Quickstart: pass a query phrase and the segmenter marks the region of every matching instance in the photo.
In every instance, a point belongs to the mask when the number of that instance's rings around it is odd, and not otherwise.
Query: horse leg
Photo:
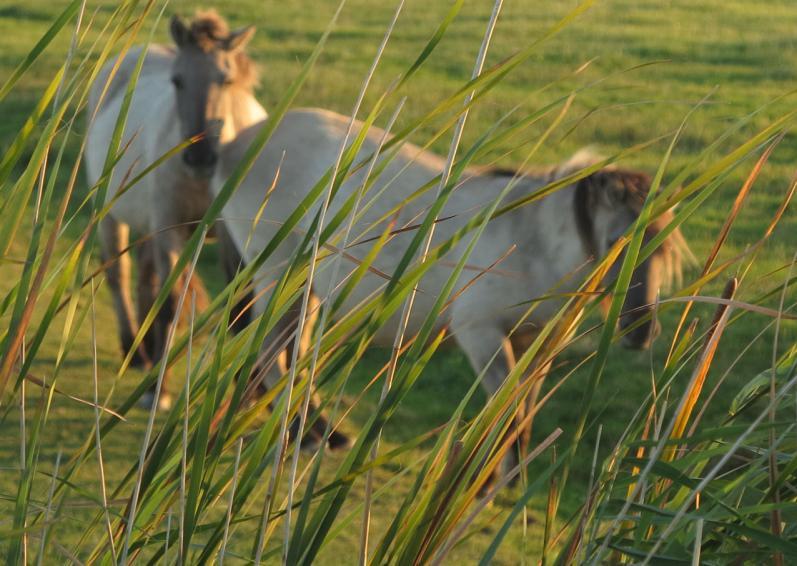
[[[151,241],[144,241],[139,245],[137,257],[138,261],[137,296],[138,323],[140,328],[155,302],[159,287],[159,282],[154,257],[155,249]],[[143,337],[142,344],[150,360],[160,357],[156,353],[156,343],[154,329],[150,328]]]
[[[106,215],[100,223],[101,258],[104,264],[108,264],[105,269],[106,278],[110,287],[119,326],[120,338],[123,355],[126,356],[132,347],[136,333],[136,329],[134,325],[133,305],[130,289],[130,275],[131,267],[130,256],[126,250],[129,239],[129,227]],[[136,367],[146,367],[147,357],[142,346],[131,357],[131,366]]]
[[[543,383],[550,372],[555,358],[549,355],[546,361],[532,363],[527,373],[527,380],[532,378],[533,382],[524,403],[524,418],[528,415],[527,424],[521,428],[519,434],[519,453],[522,457],[527,453],[532,437],[534,419],[540,408],[538,402]],[[511,344],[514,355],[518,357],[524,354],[539,334],[535,331],[511,336]],[[567,328],[561,342],[566,345],[575,335],[581,316],[580,314],[571,322],[571,326]],[[551,349],[550,345],[544,344],[539,353],[546,355]]]
[[[310,351],[312,345],[313,331],[316,325],[320,303],[315,295],[311,295],[308,305],[307,318],[299,344],[300,348],[297,360]],[[309,429],[305,431],[305,435],[312,436],[315,440],[320,442],[329,426],[329,422],[320,410],[321,402],[317,393],[312,390],[308,410],[308,416],[316,415]],[[328,446],[332,451],[351,447],[351,441],[347,435],[336,430],[331,430],[327,439]],[[294,307],[297,321],[300,313],[300,304],[298,300]],[[293,426],[296,436],[298,432],[299,420],[295,419]],[[288,356],[292,355],[292,348],[295,342],[291,342],[289,347]],[[293,358],[285,356],[289,360]]]
[[[520,441],[521,451],[526,453],[531,439],[534,419],[539,408],[537,404],[543,383],[549,372],[553,363],[552,359],[541,365],[533,368],[530,378],[534,380],[525,403],[525,411],[527,415],[531,415],[525,427],[521,430]]]
[[[298,325],[301,308],[301,298],[291,306],[283,317],[275,326],[263,342],[265,347],[273,346],[277,340],[285,344],[278,355],[276,364],[271,364],[265,375],[263,389],[274,387],[282,376],[286,375],[290,369],[290,363],[296,343],[295,334]],[[307,414],[314,419],[310,427],[305,430],[302,440],[302,449],[312,449],[317,448],[328,426],[328,420],[318,411],[321,404],[318,394],[312,391]],[[313,329],[318,311],[318,302],[315,296],[311,296],[311,300],[308,306],[307,316],[299,343],[298,360],[310,349]],[[343,433],[333,430],[327,440],[328,447],[333,450],[345,448],[351,445],[350,439]],[[300,422],[298,416],[292,420],[288,431],[293,439],[298,435]],[[300,381],[303,376],[297,376]]]
[[[478,372],[485,371],[481,385],[489,397],[493,396],[501,387],[514,364],[511,347],[506,339],[504,331],[500,327],[486,324],[477,326],[467,324],[457,325],[454,319],[452,326],[456,340],[466,355],[474,371]],[[493,473],[482,488],[482,493],[486,492],[489,488],[499,477],[507,474],[517,462],[515,451],[509,450],[502,460],[501,464]],[[491,362],[493,355],[500,350],[499,355]],[[508,434],[512,433],[511,429]]]
[[[526,373],[526,379],[532,379],[533,382],[526,397],[523,401],[522,413],[519,413],[518,419],[520,430],[518,434],[518,450],[516,454],[519,463],[528,451],[530,443],[534,418],[538,409],[537,404],[543,383],[552,366],[553,359],[549,359],[542,364],[532,362]],[[537,332],[530,332],[525,334],[519,334],[509,337],[514,357],[521,357],[537,337]],[[523,420],[527,421],[524,426],[520,424]],[[545,353],[547,349],[543,348],[541,354]]]
[[[215,227],[219,248],[219,258],[228,284],[234,279],[243,264],[242,258],[233,239],[222,221],[217,221]],[[250,290],[245,296],[232,307],[230,315],[231,330],[236,334],[248,325],[251,320],[251,306],[254,301],[254,293]]]
[[[168,346],[168,333],[176,319],[177,307],[180,293],[184,286],[183,276],[177,278],[164,303],[156,314],[152,328],[153,338],[153,364],[162,361]],[[167,229],[152,240],[155,271],[158,280],[157,284],[159,293],[174,269],[183,246],[182,232],[176,229]],[[167,388],[170,372],[167,367],[163,376],[160,395],[157,401],[158,409],[165,410],[171,408],[172,398]],[[151,407],[155,401],[156,387],[154,383],[149,391],[142,396],[141,403],[143,407]]]

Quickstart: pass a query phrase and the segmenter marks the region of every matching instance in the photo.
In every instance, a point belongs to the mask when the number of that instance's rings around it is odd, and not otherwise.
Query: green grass
[[[586,84],[603,81],[579,94],[561,129],[542,148],[536,161],[549,163],[563,159],[588,144],[607,154],[675,131],[689,108],[713,93],[688,123],[666,175],[669,179],[738,119],[789,93],[797,84],[797,15],[791,2],[718,1],[628,2],[602,1],[555,38],[547,42],[471,113],[462,146],[467,146],[510,109],[519,106],[509,123]],[[267,109],[273,108],[298,72],[333,14],[334,2],[239,0],[223,10],[232,25],[256,24],[259,29],[249,51],[262,70],[258,97]],[[348,113],[395,6],[388,0],[351,0],[316,67],[298,97],[296,106],[317,106]],[[665,332],[651,353],[626,352],[613,345],[593,407],[593,421],[603,425],[602,456],[606,455],[650,390],[651,372],[659,375],[677,316],[674,308],[662,314]],[[468,79],[491,7],[487,2],[466,6],[436,51],[408,88],[402,123],[419,118]],[[474,378],[459,351],[439,352],[385,429],[382,451],[392,449],[446,422]],[[797,158],[796,138],[790,133],[775,150],[733,228],[719,258],[730,258],[758,239],[786,193]],[[364,104],[366,110],[418,53],[448,9],[448,3],[409,0]],[[32,0],[0,8],[0,83],[11,73],[67,1]],[[507,0],[487,63],[496,64],[543,33],[576,4],[572,2],[535,3]],[[0,156],[4,153],[64,57],[70,40],[68,30],[58,38],[0,107]],[[748,301],[783,281],[786,272],[766,275],[790,262],[797,245],[797,219],[792,206],[744,279],[737,297]],[[68,457],[83,442],[93,422],[93,410],[57,395],[41,443],[42,472],[49,472],[59,450]],[[752,158],[734,171],[700,211],[683,228],[697,258],[705,258],[738,191],[754,163]],[[104,458],[109,486],[122,478],[138,455],[147,414],[135,408],[104,442]],[[65,505],[75,507],[51,527],[58,544],[70,549],[95,511],[82,493],[98,494],[96,465],[84,466]],[[0,430],[0,530],[13,509],[19,469],[19,412],[13,408]],[[716,424],[740,387],[771,364],[771,332],[734,365],[729,378],[710,407],[706,419]],[[552,398],[534,423],[540,438],[558,425],[568,434],[575,427],[587,370],[582,369]],[[83,323],[57,384],[60,389],[87,400],[92,395],[91,335],[88,318]],[[107,389],[120,363],[115,320],[105,287],[97,295],[98,360],[102,389]],[[539,553],[545,502],[543,496],[531,500],[528,533],[518,523],[500,549],[496,562],[513,564]],[[456,548],[451,559],[469,563],[480,557],[519,493],[510,489],[478,520],[478,528]],[[769,320],[751,314],[728,329],[709,376],[709,388]],[[573,467],[562,518],[575,511],[586,491],[595,432],[593,425]],[[795,106],[793,95],[771,104],[716,150],[716,158]],[[395,514],[414,476],[411,471],[374,504],[374,532],[380,533]],[[320,560],[355,563],[359,541],[359,513],[347,530],[323,549]],[[56,319],[31,371],[46,378],[56,360],[64,320]],[[345,399],[349,404],[387,359],[386,351],[369,352],[348,387]],[[377,403],[379,391],[371,390],[353,409],[344,429],[355,435]],[[564,356],[550,383],[598,346],[598,334],[587,337]],[[377,487],[428,452],[428,442],[376,472]],[[529,145],[517,143],[497,149],[488,157],[505,166],[520,162]],[[666,148],[665,142],[651,146],[627,164],[654,171]],[[204,255],[199,268],[211,291],[219,291],[221,282],[212,253]],[[5,296],[21,269],[5,261],[0,264],[0,292]],[[237,531],[230,548],[247,554],[255,525]],[[120,401],[132,392],[141,373],[127,372],[114,398]],[[45,473],[36,479],[34,500],[43,501],[51,480]],[[780,339],[785,346],[797,340],[797,325],[784,322]],[[23,259],[29,244],[23,239],[12,243],[10,257]],[[189,14],[193,4],[175,0],[169,9]],[[99,22],[108,16],[113,2],[104,2],[95,13]],[[28,405],[36,404],[41,390],[28,384]],[[714,308],[698,307],[693,310],[707,324]],[[480,392],[470,405],[468,415],[474,415],[485,399]],[[78,137],[69,142],[68,164],[77,157]],[[432,148],[442,154],[447,148],[449,136],[443,136]],[[79,234],[81,216],[65,233],[74,239]],[[329,477],[343,457],[332,456],[325,474]],[[424,141],[437,124],[427,124],[416,136]],[[533,143],[544,126],[520,136]],[[93,17],[99,3],[89,2],[86,17]],[[719,293],[720,283],[707,287],[706,294]],[[363,496],[355,495],[346,504],[349,508]],[[353,492],[362,494],[362,481],[357,481]],[[29,238],[31,221],[26,220],[24,235]],[[165,25],[155,36],[165,41]],[[694,268],[686,273],[686,282],[696,275]],[[82,180],[78,197],[86,191]],[[52,560],[59,556],[51,545]]]

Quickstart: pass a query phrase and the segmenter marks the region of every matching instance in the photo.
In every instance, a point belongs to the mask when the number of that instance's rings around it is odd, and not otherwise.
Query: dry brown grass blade
[[[701,392],[707,375],[712,363],[721,337],[727,324],[728,317],[731,307],[729,303],[737,290],[738,284],[737,278],[733,278],[726,284],[722,298],[727,301],[720,304],[716,310],[713,322],[707,334],[699,360],[692,377],[686,396],[686,400],[676,418],[675,424],[670,437],[677,439],[683,437],[687,424]],[[663,461],[672,461],[680,449],[676,446],[672,446],[664,453]]]
[[[456,440],[452,445],[442,474],[439,479],[439,483],[446,482],[452,482],[452,486],[445,494],[443,498],[436,502],[437,510],[435,514],[432,518],[415,560],[416,565],[421,564],[426,550],[430,543],[432,537],[440,526],[455,490],[457,484],[463,480],[457,464],[464,445],[461,440]]]
[[[508,451],[514,447],[520,431],[530,424],[533,415],[527,414],[522,422],[516,424],[515,417],[521,400],[529,393],[532,381],[528,379],[523,385],[516,388],[503,404],[492,421],[485,426],[473,449],[461,462],[456,476],[452,479],[446,491],[440,494],[440,500],[448,501],[463,482],[468,482],[469,486],[461,497],[465,501],[477,500],[479,494],[487,487],[495,471],[501,464]],[[434,530],[430,528],[417,557],[424,557],[423,549],[429,542],[429,537],[436,533],[448,537],[456,526],[458,521],[469,507],[461,504],[458,509],[449,514],[444,527],[438,524]],[[475,476],[470,477],[462,471],[473,469],[480,447],[486,443],[491,432],[498,430],[496,447],[489,453],[489,457],[480,465]],[[437,504],[438,512],[436,518],[444,507]],[[509,416],[505,423],[501,424],[502,417]],[[537,455],[536,449],[532,454]]]
[[[736,197],[733,205],[707,258],[703,273],[704,274],[710,269],[717,257],[722,246],[726,241],[732,226],[742,208],[744,202],[749,194],[763,167],[768,160],[775,148],[785,136],[785,132],[779,135],[766,149],[756,163]]]
[[[34,384],[46,390],[53,389],[54,392],[78,403],[91,407],[96,408],[126,423],[125,417],[109,408],[67,393],[57,388],[47,384],[44,380],[28,373],[25,377],[26,381]]]
[[[657,401],[654,393],[640,440],[644,442],[658,437],[656,410],[657,410]],[[681,337],[681,342],[690,340],[694,335],[700,319],[694,318],[690,324],[687,330]],[[636,490],[637,486],[636,482],[630,483],[626,492],[626,498],[631,499]],[[643,445],[637,448],[635,455],[640,462],[645,456],[647,448]],[[641,472],[640,466],[634,465],[631,471],[632,476],[637,477]],[[633,529],[635,524],[633,520],[630,519],[624,522],[624,527],[628,529]],[[668,364],[676,365],[679,360],[669,359]],[[699,414],[696,421],[700,418]]]
[[[189,227],[198,225],[200,221],[188,221],[156,230],[138,238],[120,251],[116,256],[110,258],[102,263],[96,269],[86,276],[76,291],[77,292],[87,287],[93,279],[97,278],[124,255],[136,249],[150,240],[163,233],[170,230]],[[61,312],[72,300],[73,293],[68,293],[56,309],[56,314]],[[80,240],[84,240],[88,234],[88,229],[86,229]],[[194,291],[208,293],[204,290],[200,290],[195,287],[191,287]],[[200,280],[199,285],[202,285]]]
[[[645,423],[644,429],[640,438],[642,442],[649,440],[651,431],[655,423],[655,411],[656,407],[655,401],[651,403]],[[644,445],[638,447],[636,451],[636,458],[640,460],[645,457],[645,449]],[[632,466],[632,476],[638,475],[641,471],[639,466]],[[634,490],[635,484],[630,484],[626,494],[630,497]]]
[[[776,213],[764,233],[762,241],[766,239],[771,235],[775,228],[779,223],[783,215],[786,211],[797,189],[797,179],[794,179],[791,184],[787,193]]]
[[[729,307],[736,309],[749,311],[775,318],[780,318],[786,320],[797,320],[797,315],[791,315],[771,308],[763,307],[754,304],[722,297],[723,298],[698,295],[688,295],[690,296],[668,298],[660,300],[659,303],[682,302],[690,303],[694,302],[712,304]]]
[[[392,238],[397,235],[410,231],[417,230],[422,227],[422,223],[416,223],[393,230],[388,233],[388,236]],[[380,235],[371,237],[356,241],[346,246],[345,249],[349,249],[355,247],[368,243],[373,242],[383,237]],[[454,218],[458,215],[450,215],[435,219],[432,224],[437,224]]]
[[[532,368],[530,375],[516,387],[499,408],[492,421],[487,424],[477,441],[476,448],[470,453],[462,464],[462,469],[470,469],[474,463],[474,459],[479,448],[487,442],[491,432],[498,430],[496,445],[466,493],[465,497],[469,499],[475,498],[478,492],[484,489],[494,472],[501,464],[508,452],[516,447],[521,432],[529,429],[538,410],[552,394],[551,392],[526,413],[518,423],[517,417],[519,409],[543,373],[543,363]],[[502,426],[501,421],[505,416],[509,417]],[[460,515],[465,511],[461,508]]]
[[[556,475],[551,475],[549,482],[548,498],[547,499],[542,549],[541,562],[542,566],[546,564],[547,553],[550,546],[550,540],[551,532],[553,528],[553,524],[555,520],[559,496],[559,483]],[[551,466],[555,466],[557,459],[555,446],[551,456]]]
[[[795,178],[790,185],[779,206],[759,240],[754,243],[741,252],[716,266],[706,274],[697,278],[694,282],[680,292],[696,295],[703,286],[721,275],[731,266],[746,258],[753,262],[758,252],[771,236],[789,207],[797,189],[797,178]],[[658,301],[661,302],[686,302],[695,298],[683,296]],[[679,337],[681,333],[682,323],[679,323],[673,341]],[[702,300],[719,304],[720,299],[712,298]],[[772,317],[773,311],[767,310],[764,314]],[[735,308],[744,304],[742,303],[734,303]],[[767,276],[761,276],[761,280],[765,280]],[[669,353],[667,363],[673,353]]]
[[[53,229],[45,245],[39,267],[32,281],[22,313],[12,335],[11,335],[0,366],[0,398],[4,392],[10,376],[21,352],[27,329],[32,319],[34,308],[38,302],[38,298],[57,242],[58,236],[75,183],[79,160],[73,170],[73,174],[67,186],[66,193],[63,197],[54,221]]]
[[[440,564],[451,549],[462,536],[467,528],[472,524],[475,519],[495,498],[498,493],[503,489],[532,461],[552,444],[563,432],[561,428],[556,428],[532,451],[527,455],[523,461],[510,471],[494,486],[490,490],[485,496],[481,498],[466,519],[462,521],[448,538],[445,544],[435,557],[432,564]]]
[[[702,277],[708,274],[728,236],[731,228],[762,169],[776,147],[784,137],[785,133],[780,133],[760,156],[738,193],[710,253],[707,257],[700,275]],[[686,321],[692,305],[689,301],[685,307],[677,324],[672,344],[676,344],[682,328]],[[667,359],[671,357],[673,353],[672,347],[668,354]]]
[[[517,246],[513,245],[507,249],[507,251],[485,268],[479,268],[479,272],[465,283],[461,288],[453,292],[451,296],[441,310],[441,314],[447,309],[464,293],[474,284],[486,274],[495,272],[495,268],[514,252]]]
[[[474,450],[461,462],[457,477],[452,482],[448,490],[442,495],[446,505],[462,482],[469,482],[469,486],[462,497],[463,501],[474,501],[488,485],[496,470],[502,463],[509,450],[515,448],[521,432],[531,425],[536,410],[529,411],[520,422],[517,422],[517,412],[522,402],[529,395],[538,374],[534,373],[514,390],[481,435]],[[475,477],[471,478],[462,474],[462,470],[472,469],[480,446],[487,442],[489,434],[500,426],[497,447],[490,453],[490,457],[483,463]],[[450,540],[459,520],[468,509],[468,505],[459,505],[457,510],[449,514],[445,525],[436,523],[428,531],[430,537],[434,532],[444,536],[438,540]],[[527,464],[535,458],[563,433],[561,429],[557,429],[530,453],[521,460]],[[515,468],[487,493],[487,503],[513,478],[523,470],[524,464]],[[510,416],[504,425],[500,424],[502,414]],[[438,516],[440,510],[445,509],[444,505],[438,505]],[[417,556],[425,556],[422,550]],[[472,517],[465,522],[473,521]]]

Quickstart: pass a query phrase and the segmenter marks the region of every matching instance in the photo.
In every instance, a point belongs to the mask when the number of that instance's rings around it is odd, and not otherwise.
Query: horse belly
[[[397,336],[402,328],[402,320],[404,316],[404,309],[407,299],[405,299],[394,313],[373,334],[372,346],[393,347]],[[419,332],[434,304],[434,297],[416,295],[410,316],[404,328],[404,340],[405,344]],[[361,305],[361,300],[370,296],[359,289],[342,305],[337,317],[339,319]],[[436,317],[432,329],[434,335],[447,327],[449,319],[444,312]]]
[[[370,301],[379,301],[384,292],[405,248],[400,242],[393,242],[398,245],[388,244],[377,257],[371,271],[367,272],[351,291],[335,317],[339,319]],[[433,268],[419,283],[405,331],[405,338],[409,339],[419,331],[434,306],[447,274],[438,268]],[[363,258],[358,255],[355,262],[350,258],[341,258],[336,280],[332,285],[331,277],[334,267],[328,264],[317,271],[314,287],[315,293],[323,299],[330,288],[340,290],[352,272]],[[408,292],[397,309],[375,332],[372,344],[391,348],[401,327],[404,305],[410,296]],[[445,310],[436,317],[433,327],[434,333],[442,330],[449,322],[449,311]]]

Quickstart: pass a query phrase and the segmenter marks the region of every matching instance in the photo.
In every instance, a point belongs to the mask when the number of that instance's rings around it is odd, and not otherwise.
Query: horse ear
[[[236,51],[244,48],[252,38],[256,30],[255,26],[251,25],[233,31],[226,40],[224,48],[228,51]]]
[[[175,15],[171,18],[170,27],[170,33],[173,40],[178,47],[182,47],[188,43],[190,32],[183,19],[179,15]]]

